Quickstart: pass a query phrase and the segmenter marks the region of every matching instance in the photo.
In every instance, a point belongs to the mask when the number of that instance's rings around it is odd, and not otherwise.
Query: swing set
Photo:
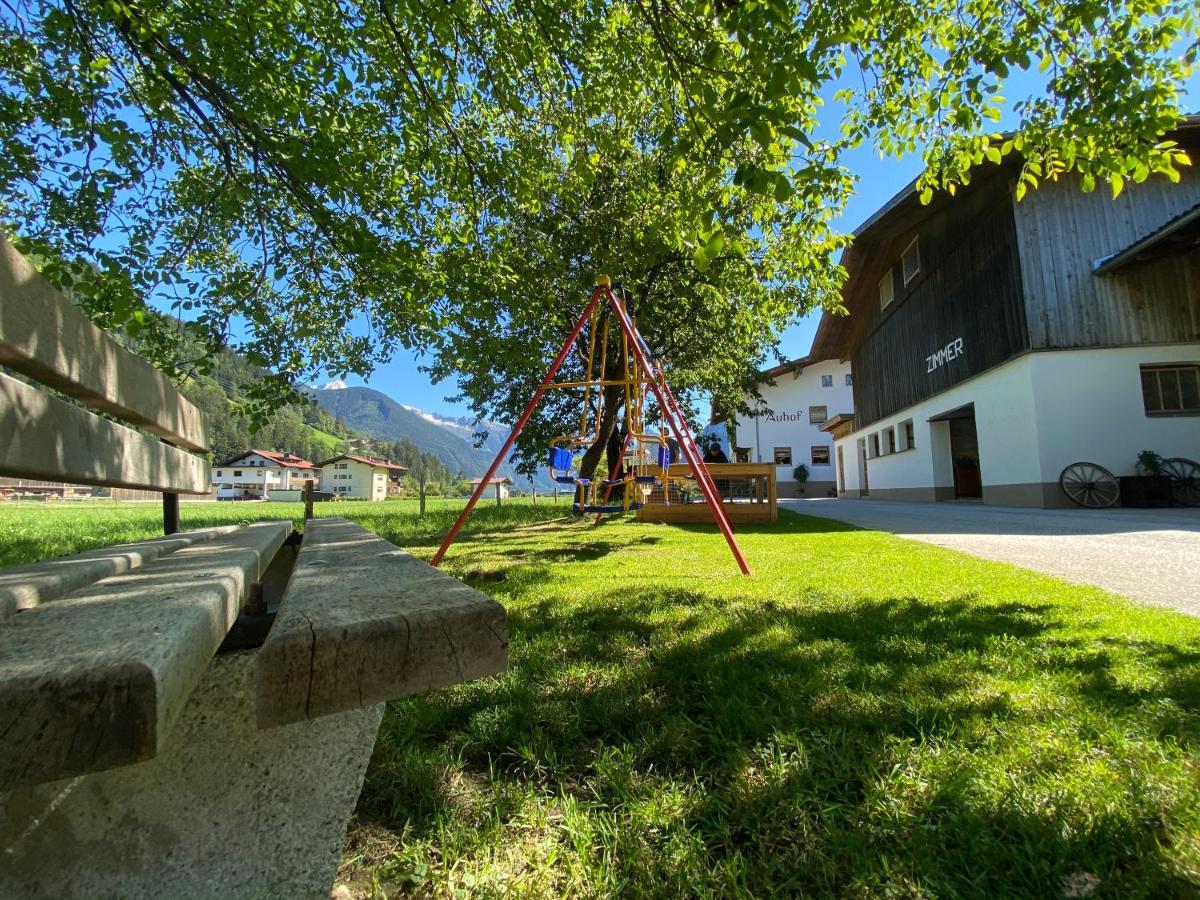
[[[595,514],[597,523],[603,515],[638,510],[656,487],[669,497],[670,467],[673,460],[672,444],[664,433],[648,431],[645,419],[645,405],[649,392],[656,400],[667,427],[690,470],[687,480],[695,480],[743,575],[751,572],[734,536],[720,496],[661,367],[656,364],[623,298],[618,297],[608,276],[599,276],[588,302],[517,423],[434,556],[431,565],[438,566],[547,390],[556,389],[583,389],[584,395],[579,431],[555,438],[550,444],[547,461],[554,481],[575,488],[574,513]],[[595,445],[601,434],[600,398],[607,387],[624,388],[624,438],[619,456],[606,478],[588,479],[573,471],[574,455],[582,448]],[[583,380],[555,382],[555,377],[589,322],[591,326]],[[610,324],[614,319],[621,329],[619,378],[606,378]],[[606,305],[613,315],[600,315]],[[613,491],[619,491],[619,503],[614,499]]]

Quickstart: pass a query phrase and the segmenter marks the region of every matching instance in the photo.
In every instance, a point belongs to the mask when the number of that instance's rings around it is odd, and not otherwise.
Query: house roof
[[[228,467],[250,455],[257,455],[266,459],[280,467],[305,469],[317,467],[314,463],[297,455],[289,453],[282,453],[252,449],[236,456],[229,460],[217,464],[218,467]]]
[[[1191,208],[1170,219],[1151,232],[1123,249],[1094,261],[1093,273],[1097,275],[1107,275],[1139,262],[1164,256],[1186,252],[1200,245],[1200,202]]]
[[[995,178],[1020,165],[1021,157],[1012,153],[998,166],[977,166],[981,176],[952,196],[943,191],[936,192],[928,205],[921,205],[915,178],[854,230],[852,243],[842,253],[840,264],[848,273],[842,292],[843,305],[850,314],[837,315],[827,311],[823,314],[807,359],[809,364],[824,360],[846,358],[854,325],[853,314],[876,284],[873,278],[892,243],[911,231],[919,224]],[[1136,244],[1099,262],[1108,272],[1125,263],[1127,253],[1135,258],[1145,249]],[[1190,115],[1183,118],[1173,133],[1200,131],[1200,115]],[[1163,234],[1158,240],[1165,240],[1169,234]],[[1150,235],[1142,241],[1149,241],[1156,235]],[[1200,220],[1192,219],[1189,226]]]
[[[493,477],[486,483],[491,484],[513,484],[512,479],[505,477]],[[470,480],[470,484],[479,484],[483,481],[483,477],[477,477]]]
[[[763,381],[772,379],[810,364],[814,361],[810,354],[787,362],[782,363],[772,368],[760,372],[758,376],[759,381]]]
[[[408,472],[407,467],[401,466],[381,458],[370,457],[351,454],[342,454],[324,461],[319,464],[322,467],[341,460],[348,460],[365,464],[377,468],[382,468],[402,472]]]
[[[831,433],[840,427],[849,425],[853,426],[855,415],[852,413],[839,413],[829,418],[819,426],[818,430],[824,432]]]

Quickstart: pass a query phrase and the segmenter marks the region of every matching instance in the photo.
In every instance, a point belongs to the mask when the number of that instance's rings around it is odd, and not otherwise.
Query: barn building
[[[849,316],[823,316],[808,360],[850,361],[854,375],[853,415],[832,415],[823,427],[834,437],[840,496],[925,501],[976,499],[992,504],[1049,507],[1071,505],[1058,482],[1064,467],[1081,460],[1097,463],[1118,476],[1134,474],[1138,452],[1149,449],[1167,457],[1200,457],[1200,172],[1186,167],[1178,184],[1156,175],[1113,196],[1107,185],[1085,194],[1075,175],[1048,182],[1016,202],[1014,188],[1020,162],[981,166],[967,188],[923,206],[910,184],[859,228],[842,262],[849,274],[842,295]],[[1200,117],[1192,117],[1171,136],[1200,161]]]

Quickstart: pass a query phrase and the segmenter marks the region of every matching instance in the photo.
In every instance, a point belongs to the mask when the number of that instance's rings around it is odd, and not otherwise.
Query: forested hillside
[[[224,352],[214,359],[210,375],[194,375],[180,387],[182,392],[204,412],[209,423],[210,443],[215,461],[227,459],[251,449],[293,452],[307,459],[319,461],[347,450],[347,439],[354,436],[354,432],[329,412],[317,406],[293,404],[280,408],[272,420],[257,432],[252,432],[249,419],[236,413],[240,395],[239,386],[255,379],[259,371],[243,358],[231,352]]]
[[[182,392],[204,412],[209,423],[211,445],[215,461],[229,459],[252,449],[295,453],[316,463],[346,451],[381,456],[407,468],[414,481],[426,480],[435,494],[458,488],[463,478],[462,468],[444,463],[440,446],[425,449],[407,436],[389,440],[354,429],[326,409],[316,404],[292,404],[282,407],[270,421],[256,432],[252,432],[249,419],[237,414],[241,386],[259,377],[259,370],[234,352],[224,352],[214,360],[210,374],[193,376],[181,386]]]

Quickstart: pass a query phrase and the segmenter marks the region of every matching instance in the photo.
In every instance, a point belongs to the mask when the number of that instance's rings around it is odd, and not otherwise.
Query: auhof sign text
[[[964,355],[964,339],[960,337],[953,340],[943,347],[925,358],[927,365],[927,373],[931,373],[955,359]]]

